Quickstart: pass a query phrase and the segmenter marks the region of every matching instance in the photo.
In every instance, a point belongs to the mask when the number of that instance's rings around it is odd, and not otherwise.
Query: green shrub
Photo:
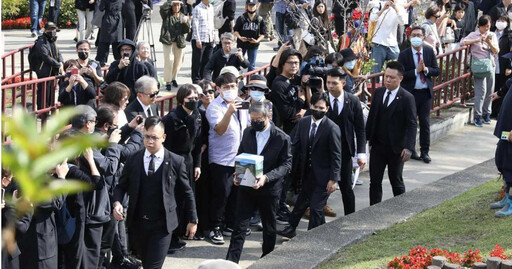
[[[11,19],[14,20],[18,18],[26,17],[30,17],[30,0],[2,0],[2,21]],[[77,21],[77,15],[74,3],[74,0],[61,0],[60,15],[59,13],[58,24],[57,22],[59,28],[71,28],[76,27]],[[47,2],[45,10],[44,17],[47,20],[49,12],[49,0]]]

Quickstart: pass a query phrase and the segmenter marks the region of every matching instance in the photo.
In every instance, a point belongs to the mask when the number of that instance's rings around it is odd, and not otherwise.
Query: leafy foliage
[[[30,1],[28,0],[23,1],[15,0],[2,0],[2,21],[12,20],[13,22],[17,19],[24,18],[30,19]],[[77,15],[74,3],[74,0],[61,0],[60,14],[59,15],[57,25],[61,28],[72,28],[76,26],[77,20]],[[24,25],[12,23],[7,25],[11,26],[7,28],[16,28],[14,29],[26,28],[22,26]],[[44,18],[48,18],[49,10],[49,0],[47,0],[45,9]]]

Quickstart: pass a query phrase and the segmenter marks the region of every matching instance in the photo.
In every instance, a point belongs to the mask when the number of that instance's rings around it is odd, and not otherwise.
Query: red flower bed
[[[24,17],[13,20],[6,20],[2,22],[2,29],[29,29],[31,26],[31,22],[30,17]]]
[[[388,269],[424,269],[431,265],[432,265],[432,260],[434,256],[444,256],[450,264],[451,263],[458,264],[465,267],[472,267],[475,262],[481,262],[482,258],[480,254],[480,250],[468,250],[462,254],[455,252],[449,252],[448,250],[444,250],[433,248],[429,250],[421,245],[410,250],[408,255],[396,257],[388,263]],[[498,257],[504,260],[509,258],[512,259],[512,254],[510,257],[505,254],[503,249],[498,243],[493,250],[489,254],[490,257]]]

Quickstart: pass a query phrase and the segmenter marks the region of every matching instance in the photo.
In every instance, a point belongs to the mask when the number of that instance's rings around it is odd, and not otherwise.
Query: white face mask
[[[222,91],[223,99],[228,102],[231,101],[235,100],[238,96],[238,90],[236,89],[232,89],[228,90],[224,90]]]
[[[497,22],[496,23],[496,28],[500,30],[501,31],[507,27],[507,22],[499,21]]]

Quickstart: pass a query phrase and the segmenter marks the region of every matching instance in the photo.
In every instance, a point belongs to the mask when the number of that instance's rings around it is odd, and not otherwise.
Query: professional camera
[[[144,18],[150,18],[151,14],[151,9],[148,4],[143,4],[142,9],[142,14]]]

